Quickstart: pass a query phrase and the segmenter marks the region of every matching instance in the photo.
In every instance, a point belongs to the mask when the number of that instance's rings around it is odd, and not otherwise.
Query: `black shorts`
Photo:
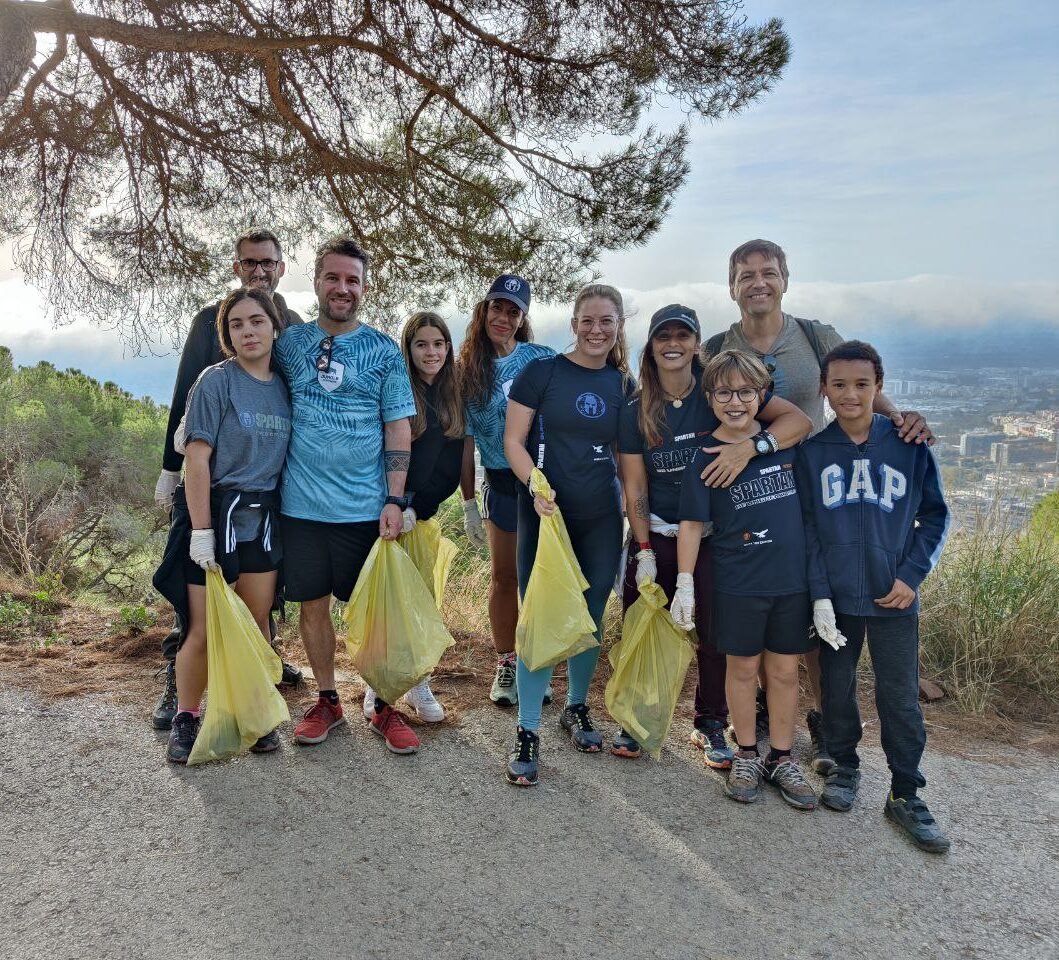
[[[350,523],[328,523],[281,515],[280,520],[284,553],[283,564],[285,599],[294,602],[308,601],[331,595],[343,602],[348,601],[368,554],[379,536],[379,524],[377,520]]]
[[[811,606],[808,592],[770,597],[735,595],[716,592],[713,597],[712,626],[711,633],[719,652],[734,656],[756,656],[766,651],[778,654],[799,655],[816,649],[819,642],[814,633],[810,636]]]
[[[272,562],[262,544],[262,539],[260,534],[255,540],[237,543],[237,551],[239,566],[239,573],[264,573],[278,570],[278,565]],[[185,580],[191,585],[206,586],[206,571],[188,557],[184,562]]]
[[[519,483],[511,470],[487,470],[482,486],[483,500],[482,517],[493,523],[501,530],[508,533],[515,533],[517,529],[518,503],[517,499]]]

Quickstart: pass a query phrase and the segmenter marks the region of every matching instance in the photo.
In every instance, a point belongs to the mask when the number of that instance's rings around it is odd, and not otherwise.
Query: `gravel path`
[[[514,720],[489,708],[465,714],[460,725],[425,731],[423,751],[414,757],[392,757],[361,722],[357,704],[347,711],[351,722],[316,748],[295,748],[286,735],[282,752],[187,771],[164,763],[161,742],[138,715],[94,697],[44,703],[22,689],[0,689],[0,956],[7,958],[307,960],[313,958],[644,958],[1025,958],[1059,958],[1059,771],[1050,759],[1031,755],[1016,767],[927,754],[928,801],[953,838],[953,851],[941,858],[916,851],[880,816],[887,780],[880,752],[868,750],[861,801],[851,814],[798,813],[773,794],[749,809],[723,799],[720,780],[675,738],[659,763],[578,754],[554,732],[555,707],[546,714],[541,787],[523,792],[505,785],[500,771]]]

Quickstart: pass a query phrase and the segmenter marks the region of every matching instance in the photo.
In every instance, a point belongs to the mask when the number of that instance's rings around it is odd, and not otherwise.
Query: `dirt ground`
[[[1059,957],[1059,783],[1052,718],[1032,703],[1021,716],[969,720],[944,703],[928,705],[927,799],[954,839],[949,855],[936,858],[912,848],[880,814],[888,779],[871,704],[867,703],[863,796],[851,814],[794,812],[773,793],[749,809],[724,799],[721,779],[686,741],[692,711],[685,697],[660,762],[577,754],[557,731],[555,705],[544,713],[541,784],[535,791],[515,791],[501,777],[515,719],[485,702],[492,664],[482,639],[463,635],[441,663],[434,686],[450,715],[438,728],[419,727],[425,748],[413,757],[390,756],[359,717],[360,682],[340,655],[341,685],[349,722],[317,748],[297,748],[284,728],[281,752],[187,770],[164,763],[164,736],[150,729],[161,629],[115,636],[106,615],[73,609],[61,612],[59,633],[79,644],[0,643],[0,882],[1,958],[166,958],[189,953],[206,958],[495,958],[559,956],[625,958],[1032,958]],[[293,716],[312,700],[305,687],[288,695]],[[612,731],[601,705],[604,670],[592,691],[606,734]],[[285,657],[305,662],[288,631]]]

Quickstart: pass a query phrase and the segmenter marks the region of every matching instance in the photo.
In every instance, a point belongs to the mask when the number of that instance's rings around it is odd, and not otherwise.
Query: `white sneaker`
[[[371,721],[374,717],[375,692],[366,682],[363,703],[363,714],[366,720]]]
[[[429,677],[403,695],[407,703],[414,708],[419,719],[428,723],[439,723],[445,718],[445,711],[443,707],[436,699],[430,688],[430,679]]]

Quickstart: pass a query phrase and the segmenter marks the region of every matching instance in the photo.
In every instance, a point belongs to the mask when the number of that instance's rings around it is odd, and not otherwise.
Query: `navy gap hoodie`
[[[808,554],[809,586],[812,600],[831,598],[836,612],[854,616],[906,616],[918,613],[920,585],[939,560],[948,532],[951,517],[943,495],[937,463],[927,444],[904,443],[889,418],[875,413],[867,443],[857,447],[835,421],[799,446],[795,471],[805,524]],[[889,593],[898,578],[917,591],[916,601],[906,610],[887,609],[873,602]]]

